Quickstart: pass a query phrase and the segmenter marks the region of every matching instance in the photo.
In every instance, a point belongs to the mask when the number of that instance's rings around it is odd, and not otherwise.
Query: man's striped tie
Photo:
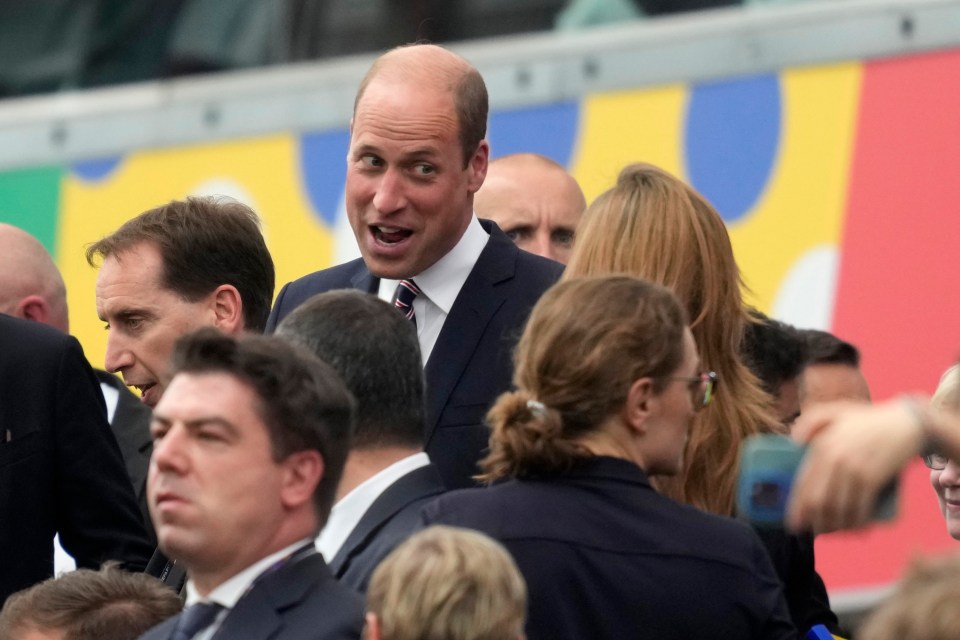
[[[405,279],[400,281],[397,287],[394,303],[395,307],[399,310],[416,326],[417,324],[413,304],[414,299],[422,292],[412,279]]]

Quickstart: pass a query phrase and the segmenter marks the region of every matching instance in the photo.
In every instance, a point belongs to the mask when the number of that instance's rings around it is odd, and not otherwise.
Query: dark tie
[[[190,640],[200,631],[211,625],[219,612],[223,609],[222,605],[210,602],[201,602],[193,605],[186,609],[181,616],[170,640]]]
[[[405,279],[400,281],[397,287],[394,305],[398,309],[416,326],[417,322],[414,313],[413,300],[422,292],[412,279]]]

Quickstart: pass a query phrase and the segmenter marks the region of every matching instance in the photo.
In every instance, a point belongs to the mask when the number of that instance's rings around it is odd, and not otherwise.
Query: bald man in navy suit
[[[488,109],[487,89],[478,71],[463,58],[435,45],[413,45],[395,49],[378,58],[359,86],[352,122],[345,193],[346,209],[363,258],[288,283],[278,295],[266,329],[271,332],[283,317],[314,294],[348,287],[373,293],[389,302],[397,300],[416,327],[426,378],[426,450],[449,488],[471,486],[489,436],[482,419],[498,395],[509,388],[512,376],[511,351],[538,296],[558,279],[563,265],[522,251],[492,222],[479,220],[473,210],[473,196],[485,180],[490,148],[485,138]]]

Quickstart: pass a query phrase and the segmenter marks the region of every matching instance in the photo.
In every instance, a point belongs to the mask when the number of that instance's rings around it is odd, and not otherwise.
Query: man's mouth
[[[151,407],[155,406],[159,399],[157,396],[159,391],[154,391],[157,387],[156,383],[146,383],[148,384],[136,385],[131,385],[141,393],[141,401]]]
[[[378,243],[389,246],[397,244],[409,238],[413,233],[411,230],[384,225],[370,225],[372,235]]]

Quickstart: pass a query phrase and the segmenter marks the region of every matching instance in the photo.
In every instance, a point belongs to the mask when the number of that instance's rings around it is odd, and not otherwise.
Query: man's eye
[[[572,245],[575,237],[574,232],[569,230],[558,230],[553,232],[552,236],[553,238],[553,242],[562,246],[568,247]]]
[[[379,157],[369,154],[361,156],[360,161],[364,166],[371,168],[376,168],[382,166],[383,162]]]
[[[125,324],[127,328],[131,330],[135,330],[141,328],[143,322],[142,318],[133,317],[125,320]]]
[[[432,165],[423,163],[420,163],[414,166],[414,172],[421,176],[426,176],[433,175],[436,171]]]
[[[516,228],[510,229],[505,230],[505,234],[514,242],[520,242],[528,239],[531,235],[530,230],[524,227],[520,227]]]

